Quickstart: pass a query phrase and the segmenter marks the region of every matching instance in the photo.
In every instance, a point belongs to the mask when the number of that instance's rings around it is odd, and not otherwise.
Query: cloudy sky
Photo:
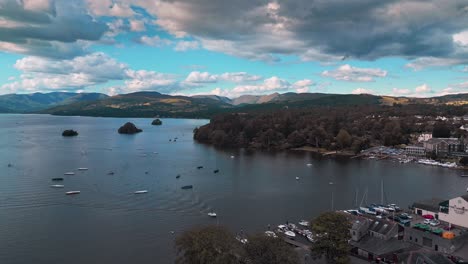
[[[59,91],[100,92],[114,94],[148,90],[172,94],[213,94],[233,97],[245,94],[266,94],[276,92],[368,93],[404,96],[433,96],[452,93],[468,92],[468,1],[464,0],[268,0],[16,0],[0,0],[0,94]]]

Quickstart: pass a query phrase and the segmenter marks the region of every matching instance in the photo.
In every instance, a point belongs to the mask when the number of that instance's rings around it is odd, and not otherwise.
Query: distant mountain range
[[[49,93],[18,94],[0,95],[0,113],[30,113],[61,105],[72,104],[78,102],[99,100],[107,98],[107,95],[98,93],[80,93],[58,92],[53,92]]]
[[[336,94],[314,93],[286,93],[282,94],[276,93],[268,95],[244,95],[233,99],[216,95],[176,96],[167,95],[156,92],[139,92],[112,96],[96,93],[70,93],[55,92],[51,93],[13,94],[0,96],[0,113],[42,113],[58,115],[104,116],[109,117],[152,117],[156,116],[169,117],[207,118],[219,113],[228,112],[243,112],[261,110],[273,110],[287,107],[292,108],[298,108],[324,106],[372,105],[418,104],[439,105],[443,104],[452,105],[461,105],[468,104],[468,94],[458,94],[427,98],[394,97],[390,96],[381,96],[366,94]]]

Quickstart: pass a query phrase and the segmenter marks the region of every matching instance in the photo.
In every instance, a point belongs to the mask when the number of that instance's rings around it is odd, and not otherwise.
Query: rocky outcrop
[[[156,119],[152,121],[152,125],[162,125],[162,121],[160,119]]]
[[[68,130],[64,130],[62,134],[62,136],[67,137],[77,136],[78,134],[78,132],[74,130],[70,130],[72,129]]]
[[[137,128],[133,123],[129,122],[128,122],[122,126],[118,129],[118,133],[123,134],[133,134],[137,133],[142,132],[142,129]]]

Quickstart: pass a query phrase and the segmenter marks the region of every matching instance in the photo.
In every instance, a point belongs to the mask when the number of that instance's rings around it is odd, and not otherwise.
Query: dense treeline
[[[395,106],[354,106],[332,107],[319,107],[308,109],[285,109],[273,111],[227,114],[218,115],[211,119],[210,123],[195,130],[194,137],[197,141],[211,144],[222,147],[242,147],[262,149],[286,149],[307,146],[332,150],[339,150],[348,149],[356,152],[374,145],[385,145],[390,146],[410,143],[412,134],[431,131],[436,127],[436,132],[445,135],[459,137],[462,131],[458,129],[464,122],[463,120],[457,122],[436,120],[437,116],[453,117],[465,115],[468,108],[463,106],[397,105]]]

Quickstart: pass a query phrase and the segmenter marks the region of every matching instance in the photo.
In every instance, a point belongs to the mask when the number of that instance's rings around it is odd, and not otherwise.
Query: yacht
[[[288,231],[290,230],[284,232],[284,233],[287,237],[292,238],[293,238],[297,235],[292,231]]]
[[[309,222],[305,220],[301,220],[299,223],[299,225],[307,227],[311,224]]]
[[[83,168],[85,167],[81,168],[78,168],[79,171],[85,171],[89,169],[87,168]]]
[[[207,215],[214,218],[218,216],[217,215],[215,212],[209,212]]]
[[[75,173],[73,172],[65,172],[64,175],[75,175]]]
[[[144,194],[149,192],[146,190],[141,190],[139,191],[135,191],[134,194]]]
[[[277,235],[272,231],[265,231],[265,235],[269,237],[277,238]]]
[[[66,195],[73,195],[80,194],[80,191],[70,191],[66,192]]]
[[[49,187],[56,188],[64,188],[64,185],[52,185]]]

